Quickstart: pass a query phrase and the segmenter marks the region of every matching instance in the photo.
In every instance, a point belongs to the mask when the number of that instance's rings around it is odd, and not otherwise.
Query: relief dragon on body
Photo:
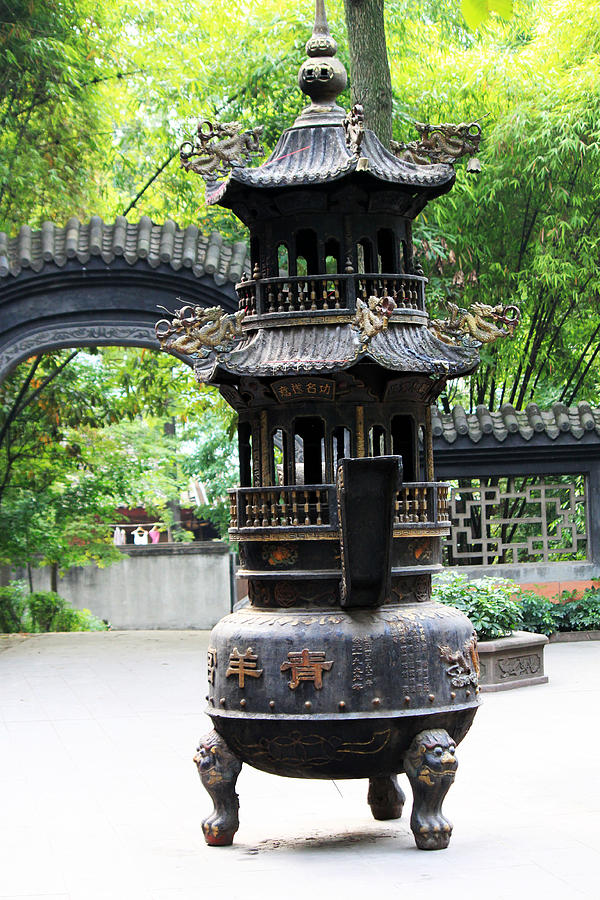
[[[162,350],[185,355],[207,357],[212,351],[225,352],[231,349],[236,340],[242,336],[242,321],[246,313],[245,309],[233,314],[226,314],[220,306],[206,308],[188,305],[176,310],[171,319],[160,319],[155,326],[155,331]]]
[[[265,151],[260,141],[264,127],[260,126],[250,130],[243,130],[243,126],[240,122],[218,123],[214,124],[207,120],[200,119],[194,139],[185,141],[180,145],[180,157],[181,167],[188,171],[193,171],[208,180],[213,180],[220,176],[225,176],[233,168],[247,166],[255,157],[263,155]]]

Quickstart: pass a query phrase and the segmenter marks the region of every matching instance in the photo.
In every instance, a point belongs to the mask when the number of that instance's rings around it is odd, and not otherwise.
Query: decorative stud
[[[380,705],[381,701],[379,697],[375,697],[372,701],[372,705],[375,707],[377,707]]]
[[[429,694],[428,697],[429,702],[434,702],[435,698],[435,695],[433,694]]]
[[[344,711],[346,707],[346,703],[344,701],[340,701],[338,705],[340,710],[343,711]]]
[[[410,695],[409,697],[408,695],[404,697],[404,703],[408,705],[409,703],[410,705]]]
[[[456,697],[456,692],[454,691],[453,690],[450,694],[451,699],[454,700]]]
[[[310,711],[312,709],[312,705],[311,701],[306,701],[304,705],[306,709]]]
[[[240,707],[245,708],[246,706],[246,701],[245,699],[241,699],[240,702]]]
[[[225,706],[226,704],[226,698],[222,697],[221,699],[220,697],[220,702],[221,706]]]
[[[466,695],[467,699],[469,696],[470,698],[471,692],[470,690],[466,690]]]
[[[276,708],[275,707],[275,701],[273,700],[272,699],[269,703],[269,707],[272,709]]]

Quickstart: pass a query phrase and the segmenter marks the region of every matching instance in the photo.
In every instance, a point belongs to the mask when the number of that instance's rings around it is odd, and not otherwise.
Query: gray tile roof
[[[216,230],[206,237],[194,224],[182,229],[170,219],[159,226],[144,216],[136,223],[131,223],[121,216],[112,223],[106,223],[98,216],[92,216],[89,222],[84,224],[74,217],[63,228],[50,221],[44,222],[39,231],[24,224],[16,237],[10,238],[4,233],[0,233],[0,288],[5,278],[17,277],[24,269],[39,272],[49,263],[61,267],[70,259],[76,259],[84,265],[92,257],[100,257],[107,265],[119,256],[132,266],[143,260],[153,268],[166,263],[175,271],[183,268],[191,269],[195,276],[212,275],[217,285],[239,281],[243,272],[249,269],[250,263],[245,242],[226,243]]]
[[[429,199],[449,190],[455,179],[455,172],[452,166],[445,164],[418,165],[398,158],[385,149],[373,132],[366,129],[360,150],[363,169],[359,167],[359,159],[347,146],[344,128],[340,122],[336,125],[319,125],[288,128],[281,136],[274,150],[264,163],[256,167],[235,167],[226,180],[207,184],[207,202],[213,204],[230,195],[237,185],[254,188],[275,188],[326,184],[357,173],[359,177],[369,177],[388,184],[425,193]]]
[[[525,410],[517,412],[511,404],[504,404],[498,412],[492,412],[483,405],[477,406],[475,413],[468,413],[459,405],[454,406],[451,413],[441,413],[436,407],[432,408],[433,437],[448,444],[454,444],[460,436],[466,437],[474,444],[479,443],[484,436],[489,436],[497,442],[503,442],[509,434],[518,434],[524,441],[529,441],[537,435],[555,440],[561,435],[568,434],[578,440],[590,431],[600,438],[600,408],[592,408],[589,403],[581,401],[575,406],[567,408],[563,403],[555,402],[549,409],[543,410],[533,403],[528,404]]]
[[[218,380],[221,372],[262,377],[290,374],[311,374],[317,372],[348,369],[360,361],[373,361],[390,370],[453,377],[472,371],[479,359],[477,350],[461,346],[451,347],[443,343],[425,326],[391,322],[387,329],[376,334],[366,346],[361,344],[358,330],[348,322],[341,324],[310,324],[277,328],[260,328],[245,339],[230,352],[212,354],[194,366],[200,380]]]

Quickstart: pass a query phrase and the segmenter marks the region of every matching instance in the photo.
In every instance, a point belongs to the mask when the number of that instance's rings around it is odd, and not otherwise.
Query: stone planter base
[[[600,631],[572,631],[568,632],[556,632],[549,636],[549,640],[551,643],[560,642],[571,642],[594,641],[600,640]]]
[[[549,641],[545,635],[516,631],[509,637],[491,641],[478,642],[478,648],[480,663],[480,691],[491,692],[547,683],[549,678],[544,673],[544,647]]]

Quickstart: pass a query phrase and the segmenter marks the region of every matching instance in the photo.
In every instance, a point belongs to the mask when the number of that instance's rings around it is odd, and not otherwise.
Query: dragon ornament
[[[512,305],[504,306],[500,304],[493,307],[476,301],[467,309],[461,308],[452,302],[448,302],[449,316],[444,320],[432,319],[428,326],[440,340],[451,346],[461,343],[466,346],[474,347],[492,343],[499,338],[508,336],[512,337],[521,317],[519,307]]]
[[[225,352],[232,348],[236,340],[242,336],[242,322],[247,310],[241,310],[234,314],[226,314],[220,306],[204,308],[199,306],[186,305],[175,311],[171,319],[160,319],[155,326],[155,332],[162,350],[192,356],[207,357],[212,351]]]
[[[260,142],[264,127],[260,126],[250,130],[243,130],[243,126],[240,122],[214,123],[200,118],[194,139],[185,141],[180,145],[180,157],[181,167],[188,171],[193,171],[209,181],[228,174],[231,169],[245,167],[256,157],[264,155],[264,148]]]
[[[343,124],[348,148],[355,156],[360,157],[360,151],[365,132],[364,125],[364,111],[363,106],[359,104],[355,104],[345,117]]]
[[[481,171],[481,164],[476,157],[481,139],[482,131],[481,125],[477,122],[455,124],[447,123],[436,125],[414,122],[415,127],[421,136],[421,140],[408,142],[391,142],[392,151],[397,158],[419,165],[426,165],[438,163],[453,163],[462,156],[470,156],[466,171],[475,173]]]
[[[359,331],[361,344],[365,345],[380,332],[387,329],[389,318],[396,306],[395,301],[389,296],[381,298],[371,295],[366,302],[358,297],[356,304],[356,313],[352,323]]]

